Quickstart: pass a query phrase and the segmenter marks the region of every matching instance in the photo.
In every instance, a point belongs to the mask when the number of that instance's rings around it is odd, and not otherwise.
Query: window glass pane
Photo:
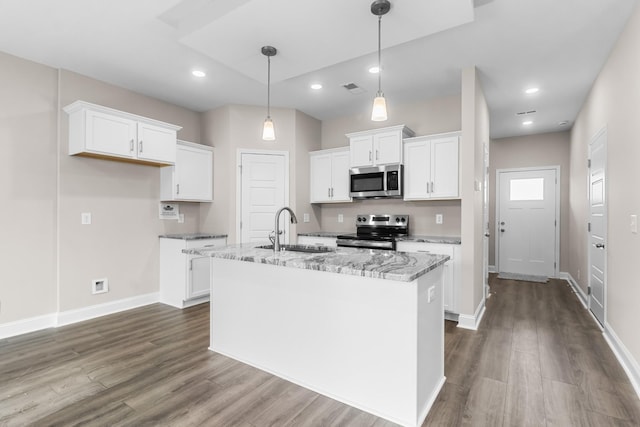
[[[544,200],[544,178],[531,178],[527,179],[514,179],[510,180],[510,201],[523,201]]]

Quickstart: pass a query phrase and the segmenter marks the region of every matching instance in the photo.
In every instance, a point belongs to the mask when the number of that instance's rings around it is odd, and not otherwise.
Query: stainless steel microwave
[[[350,197],[358,199],[369,198],[401,198],[403,194],[402,192],[403,174],[403,166],[398,164],[380,166],[352,168],[350,170]]]

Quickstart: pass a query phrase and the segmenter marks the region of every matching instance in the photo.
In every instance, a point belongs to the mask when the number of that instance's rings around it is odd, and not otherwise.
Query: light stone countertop
[[[243,245],[231,245],[221,248],[196,248],[183,250],[184,253],[248,262],[267,264],[284,267],[304,269],[391,280],[409,282],[414,280],[443,264],[448,260],[450,256],[424,253],[403,253],[392,251],[346,248],[341,248],[321,253],[310,253],[290,251],[284,251],[276,253],[271,249],[257,249],[255,244],[245,244]]]
[[[166,238],[186,240],[196,240],[207,239],[222,238],[226,238],[229,236],[226,234],[198,233],[182,233],[180,234],[167,234],[158,236],[161,238]]]

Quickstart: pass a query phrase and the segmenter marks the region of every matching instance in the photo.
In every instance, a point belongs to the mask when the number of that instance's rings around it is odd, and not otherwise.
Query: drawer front
[[[401,252],[424,252],[436,254],[440,254],[449,255],[453,260],[454,252],[454,245],[446,244],[433,243],[411,242],[397,242],[397,250]]]
[[[217,248],[226,246],[226,238],[217,238],[213,239],[202,239],[188,240],[186,244],[186,249],[205,247],[212,247]]]

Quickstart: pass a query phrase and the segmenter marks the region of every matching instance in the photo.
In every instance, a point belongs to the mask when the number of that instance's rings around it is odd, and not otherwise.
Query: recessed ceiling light
[[[369,73],[375,74],[379,73],[380,69],[378,66],[374,66],[368,69]]]
[[[204,71],[200,70],[193,70],[192,73],[193,76],[198,77],[205,77],[206,75],[206,73]]]
[[[539,90],[540,89],[536,87],[532,87],[525,90],[526,95],[527,94],[534,94],[538,92]]]
[[[323,88],[322,84],[316,83],[310,85],[311,89],[315,90],[319,90]]]
[[[533,124],[533,121],[529,120],[530,121],[523,121],[522,124],[526,126]]]
[[[560,127],[561,126],[566,126],[569,122],[567,120],[563,120],[565,121],[562,121],[558,123]]]

